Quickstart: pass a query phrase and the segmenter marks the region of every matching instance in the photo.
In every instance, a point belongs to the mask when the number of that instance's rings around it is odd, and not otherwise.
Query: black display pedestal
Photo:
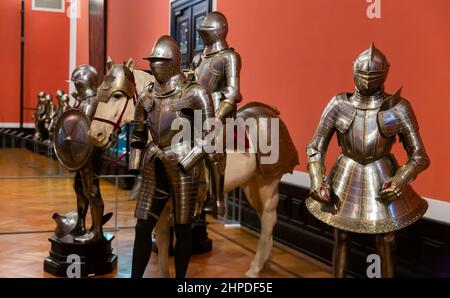
[[[114,235],[110,233],[104,233],[105,238],[104,240],[91,243],[82,243],[74,242],[72,235],[67,235],[64,241],[60,240],[54,235],[49,238],[51,245],[50,255],[44,260],[44,271],[56,276],[63,277],[67,277],[67,269],[72,263],[68,261],[68,256],[75,255],[80,257],[80,269],[81,277],[88,277],[106,274],[113,272],[117,267],[117,256],[112,253],[113,251],[111,243],[114,238]]]

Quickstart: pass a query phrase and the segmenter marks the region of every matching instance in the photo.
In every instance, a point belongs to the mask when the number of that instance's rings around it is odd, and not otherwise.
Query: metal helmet
[[[45,101],[49,103],[51,103],[49,102],[53,103],[53,96],[50,94],[46,94],[45,97]]]
[[[178,45],[176,41],[171,37],[166,35],[162,35],[156,42],[149,57],[143,58],[150,61],[150,66],[153,74],[158,82],[166,82],[175,75],[181,73],[181,53]]]
[[[202,23],[197,30],[199,33],[204,43],[208,46],[220,41],[225,42],[228,32],[228,23],[226,17],[220,12],[215,11],[209,13],[204,19]]]
[[[104,102],[108,101],[113,94],[118,91],[122,92],[128,96],[128,98],[132,98],[136,92],[136,87],[135,78],[133,73],[126,63],[121,64],[116,64],[112,65],[105,77],[102,83],[98,89],[98,100]]]
[[[356,87],[361,94],[367,95],[371,95],[383,90],[383,86],[388,74],[389,68],[390,65],[385,56],[380,50],[376,48],[374,44],[372,43],[369,49],[360,54],[354,63],[354,80]]]
[[[76,68],[73,72],[71,78],[71,82],[73,82],[77,91],[78,95],[83,98],[86,98],[91,96],[95,96],[97,91],[98,85],[98,77],[96,69],[94,67],[84,64],[86,65],[81,65]]]
[[[37,96],[38,100],[38,104],[40,103],[44,103],[45,101],[45,95],[46,95],[44,91],[40,91],[42,92],[39,92]]]
[[[70,102],[69,104],[70,99],[68,94],[63,94],[60,98],[59,103],[59,107],[62,109],[66,109],[70,107]]]
[[[58,100],[66,93],[62,90],[57,90],[56,93],[56,95],[58,99]]]

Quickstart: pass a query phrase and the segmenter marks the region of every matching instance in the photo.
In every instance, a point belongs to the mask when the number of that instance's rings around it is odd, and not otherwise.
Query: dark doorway
[[[107,0],[89,0],[89,60],[89,64],[93,66],[97,70],[99,77],[99,81],[101,82],[106,69],[106,24],[107,18],[106,14],[107,10]]]
[[[197,27],[200,26],[204,18],[212,9],[212,0],[176,0],[171,3],[171,36],[175,38],[179,44],[182,56],[182,68],[187,68],[191,62],[194,56],[201,52],[204,46],[200,36],[196,30]]]

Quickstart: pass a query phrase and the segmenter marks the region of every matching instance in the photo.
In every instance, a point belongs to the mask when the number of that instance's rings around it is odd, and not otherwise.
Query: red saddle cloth
[[[229,151],[232,150],[236,152],[243,148],[238,148],[238,138],[243,136],[238,135],[238,126],[234,126],[233,128],[232,137],[228,138],[227,139],[227,134],[225,133],[224,137],[225,139],[224,144],[226,145],[225,149]],[[250,143],[248,135],[248,133],[245,129],[243,134],[244,140],[244,149],[246,153],[250,147]],[[226,133],[226,128],[224,130]]]

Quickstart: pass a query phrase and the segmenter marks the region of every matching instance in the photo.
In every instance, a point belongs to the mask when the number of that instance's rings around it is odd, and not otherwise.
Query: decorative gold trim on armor
[[[332,214],[321,210],[322,204],[308,197],[306,201],[306,205],[309,211],[319,220],[338,229],[350,232],[364,234],[382,234],[396,231],[404,228],[412,224],[421,218],[426,212],[428,208],[428,203],[424,200],[422,200],[421,205],[413,212],[408,213],[400,217],[389,219],[373,221],[369,221],[353,220],[332,215]]]

